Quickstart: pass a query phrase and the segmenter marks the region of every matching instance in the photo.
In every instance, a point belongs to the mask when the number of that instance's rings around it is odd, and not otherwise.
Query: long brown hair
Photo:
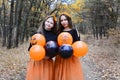
[[[49,18],[53,18],[54,24],[54,26],[51,30],[52,32],[56,34],[57,32],[57,25],[56,27],[57,23],[56,18],[55,16],[49,16],[47,17],[42,21],[40,26],[39,27],[37,31],[39,33],[44,34],[45,25],[45,21]]]
[[[59,26],[58,31],[59,33],[63,31],[64,28],[61,23],[61,16],[65,16],[68,21],[68,25],[71,29],[73,25],[72,24],[72,20],[70,16],[64,13],[60,15],[59,18]]]

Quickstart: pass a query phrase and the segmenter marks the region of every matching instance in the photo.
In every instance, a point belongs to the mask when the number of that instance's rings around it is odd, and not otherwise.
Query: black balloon
[[[59,53],[62,58],[68,58],[72,56],[73,52],[73,50],[71,46],[67,44],[63,44],[63,45],[59,47]]]
[[[54,41],[48,41],[45,46],[46,54],[46,56],[51,57],[53,57],[57,55],[58,50],[58,46],[56,42]]]

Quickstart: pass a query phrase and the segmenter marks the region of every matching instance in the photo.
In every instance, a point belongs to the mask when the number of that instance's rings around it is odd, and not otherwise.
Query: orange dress
[[[26,79],[24,80],[53,80],[53,60],[51,59],[44,59],[39,61],[35,61],[32,59],[30,59],[30,62],[29,60],[27,70]]]
[[[61,58],[59,55],[57,56],[56,57],[54,69],[54,79],[52,80],[84,80],[82,69],[81,62],[80,64],[80,59],[74,56],[71,56],[71,57],[67,59]]]

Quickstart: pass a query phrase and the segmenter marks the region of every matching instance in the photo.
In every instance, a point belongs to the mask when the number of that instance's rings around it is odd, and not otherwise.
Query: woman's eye
[[[52,22],[51,24],[53,24]]]
[[[63,21],[62,19],[61,22]]]

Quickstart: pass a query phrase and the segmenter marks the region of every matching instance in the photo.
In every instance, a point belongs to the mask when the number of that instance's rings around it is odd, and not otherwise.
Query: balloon
[[[59,34],[57,39],[59,47],[60,46],[63,44],[72,44],[73,40],[73,39],[70,33],[66,32],[63,32]]]
[[[63,44],[63,45],[59,47],[59,53],[62,58],[68,58],[72,56],[73,52],[72,46],[68,44]]]
[[[34,34],[31,38],[30,42],[32,45],[36,45],[37,44],[38,45],[45,46],[46,42],[46,41],[45,37],[41,34],[37,33],[38,34]]]
[[[46,56],[51,57],[53,57],[57,55],[58,50],[58,46],[56,42],[52,41],[48,41],[45,46],[46,52]]]
[[[77,41],[72,44],[73,51],[73,55],[77,57],[80,57],[85,55],[88,51],[88,47],[86,43],[82,41]]]
[[[30,57],[36,61],[41,60],[44,58],[45,54],[45,50],[42,46],[38,45],[34,45],[30,48],[30,52],[28,53],[30,53]]]

